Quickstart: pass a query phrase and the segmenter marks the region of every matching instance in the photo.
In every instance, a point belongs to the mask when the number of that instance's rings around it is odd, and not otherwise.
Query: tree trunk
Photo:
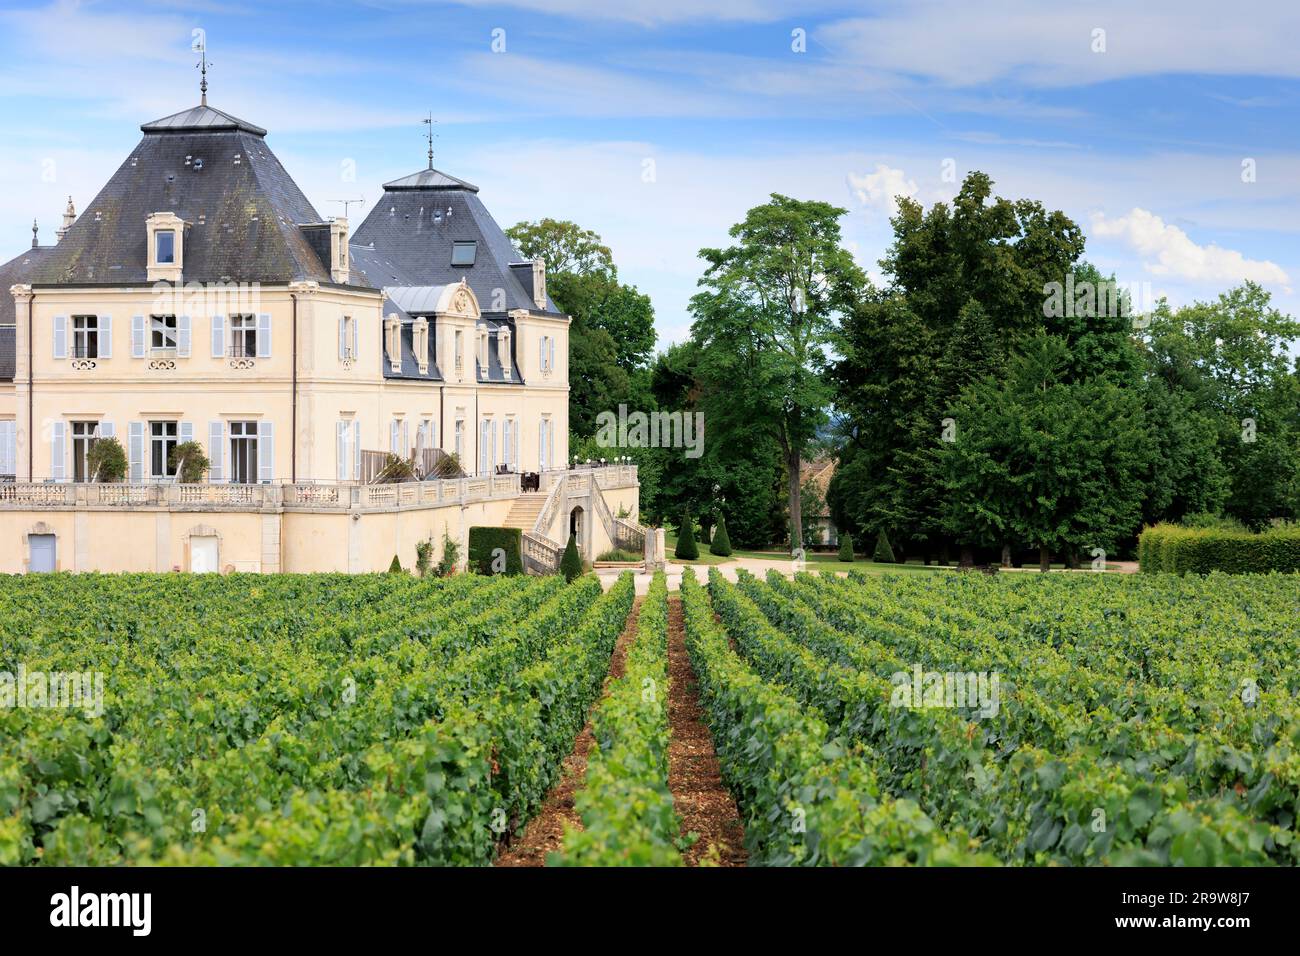
[[[800,458],[797,450],[791,449],[787,457],[789,489],[790,536],[792,553],[799,551],[803,548],[802,531],[802,522],[800,488]]]
[[[1040,556],[1040,571],[1045,573],[1050,570],[1051,555],[1050,550],[1046,544],[1040,544],[1039,548]]]
[[[1065,553],[1065,559],[1067,567],[1072,570],[1078,570],[1080,565],[1077,550],[1073,547],[1068,547]]]
[[[1002,546],[1001,555],[1001,568],[1011,568],[1011,548],[1010,544],[1004,542]]]
[[[948,566],[950,562],[949,547],[946,541],[941,544],[938,561],[941,566],[946,567]]]
[[[973,549],[969,546],[962,546],[960,550],[960,567],[968,569],[974,566],[974,560]]]

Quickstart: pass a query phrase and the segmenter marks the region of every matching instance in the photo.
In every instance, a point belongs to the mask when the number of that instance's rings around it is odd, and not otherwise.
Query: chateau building
[[[0,483],[0,521],[29,506],[37,513],[117,507],[115,512],[185,505],[230,509],[256,501],[258,513],[366,501],[379,508],[394,491],[369,484],[394,456],[414,462],[418,477],[455,475],[460,508],[480,489],[506,510],[488,508],[474,524],[519,520],[520,473],[537,473],[542,492],[554,487],[568,465],[568,319],[547,295],[545,263],[523,260],[468,182],[430,167],[393,181],[353,235],[346,217],[322,218],[267,145],[266,130],[207,105],[205,92],[200,105],[143,125],[141,142],[79,216],[70,198],[56,244],[33,246],[0,268]],[[128,455],[127,482],[110,493],[90,468],[89,449],[108,436],[118,438]],[[198,441],[211,464],[202,489],[176,494],[175,445]],[[282,523],[250,560],[217,562],[220,569],[290,570]],[[357,559],[355,540],[304,563],[301,570],[373,570],[380,557]],[[580,511],[569,523],[587,552],[613,541]],[[188,568],[190,545],[179,537],[146,565]],[[90,558],[68,562],[65,548],[54,566],[126,570],[136,565]],[[0,562],[0,572],[31,568],[33,531],[20,528],[23,562]],[[559,514],[554,529],[531,527],[548,547],[567,537]],[[635,515],[635,487],[618,508]],[[465,514],[454,524],[463,537]]]

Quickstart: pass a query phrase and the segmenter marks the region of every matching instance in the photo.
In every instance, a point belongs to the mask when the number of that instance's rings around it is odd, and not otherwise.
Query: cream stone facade
[[[638,543],[636,470],[624,466],[581,473],[568,470],[568,320],[546,296],[544,262],[523,261],[477,198],[477,187],[430,168],[392,183],[354,236],[343,218],[322,221],[265,145],[265,131],[204,104],[143,126],[143,141],[78,219],[70,203],[56,246],[37,245],[0,269],[0,459],[0,573],[47,569],[119,571],[138,570],[366,571],[386,569],[394,554],[410,565],[417,540],[463,541],[470,525],[513,523],[524,530],[537,568],[549,563],[572,529],[589,559],[612,546]],[[418,476],[454,454],[461,477],[367,485],[389,454],[414,463]],[[126,481],[110,484],[91,472],[87,452],[107,437],[119,440],[128,457]],[[202,484],[178,485],[171,451],[188,440],[200,444],[211,465]]]

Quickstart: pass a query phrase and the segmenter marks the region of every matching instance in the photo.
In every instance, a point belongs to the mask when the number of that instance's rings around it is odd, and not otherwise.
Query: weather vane
[[[201,81],[200,85],[201,97],[201,105],[206,106],[208,102],[206,98],[208,87],[206,76],[208,64],[206,58],[206,43],[205,41],[200,44],[199,50],[201,57],[200,63],[195,66],[201,69]]]
[[[428,143],[428,169],[433,170],[433,143],[434,135],[433,126],[434,122],[430,111],[427,118],[421,122],[429,127],[426,134]]]

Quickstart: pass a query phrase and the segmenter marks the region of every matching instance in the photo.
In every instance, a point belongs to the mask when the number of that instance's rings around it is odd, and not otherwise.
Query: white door
[[[214,536],[192,536],[190,540],[191,554],[191,572],[196,573],[213,573],[218,571],[218,539]]]
[[[35,573],[55,571],[56,563],[56,536],[52,534],[30,534],[28,538],[29,544],[29,571]]]

